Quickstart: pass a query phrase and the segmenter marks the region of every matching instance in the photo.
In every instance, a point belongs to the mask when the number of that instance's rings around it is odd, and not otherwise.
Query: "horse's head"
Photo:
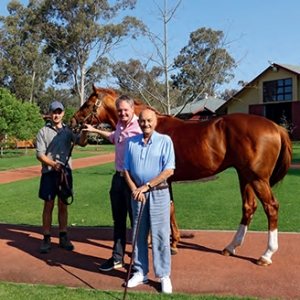
[[[115,91],[101,88],[96,88],[93,84],[93,92],[85,102],[80,108],[73,116],[70,120],[68,125],[70,129],[76,131],[80,131],[85,124],[90,124],[94,125],[104,123],[109,124],[114,129],[115,129],[118,119],[115,106],[115,102],[119,95]]]

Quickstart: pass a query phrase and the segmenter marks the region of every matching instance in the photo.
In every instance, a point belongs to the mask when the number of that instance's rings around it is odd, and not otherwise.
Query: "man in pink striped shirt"
[[[111,205],[112,209],[112,215],[114,223],[114,244],[111,258],[110,258],[98,268],[101,271],[108,271],[124,267],[124,258],[126,242],[126,232],[127,214],[129,214],[130,221],[132,226],[131,192],[125,180],[123,169],[127,139],[130,137],[142,133],[138,123],[138,118],[134,113],[134,101],[129,97],[125,95],[121,95],[116,101],[117,112],[119,120],[115,131],[111,132],[97,129],[90,125],[86,125],[85,131],[98,134],[105,138],[109,139],[111,143],[115,144],[115,164],[116,172],[113,176],[110,192]]]

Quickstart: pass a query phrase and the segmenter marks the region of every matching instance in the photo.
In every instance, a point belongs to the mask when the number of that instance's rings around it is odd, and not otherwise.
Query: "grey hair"
[[[134,107],[134,103],[133,99],[126,95],[122,95],[116,100],[115,104],[118,109],[118,106],[121,101],[125,101],[132,107]]]

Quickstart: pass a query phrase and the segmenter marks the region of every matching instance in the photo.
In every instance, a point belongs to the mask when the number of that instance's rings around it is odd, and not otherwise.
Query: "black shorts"
[[[40,181],[40,186],[39,190],[38,197],[45,201],[54,200],[57,195],[57,185],[60,179],[60,172],[55,171],[51,171],[46,173],[42,173],[42,175]],[[73,190],[72,170],[68,169],[67,170],[67,177],[70,189]]]

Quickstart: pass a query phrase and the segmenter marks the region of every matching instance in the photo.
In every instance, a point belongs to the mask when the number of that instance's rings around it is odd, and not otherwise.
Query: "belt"
[[[153,191],[167,189],[169,188],[168,184],[166,184],[166,181],[163,182],[155,186],[150,189],[149,190],[149,191]]]
[[[165,186],[156,186],[148,190],[150,191],[154,191],[159,190],[167,189],[170,187],[167,185],[163,185]]]
[[[124,172],[122,172],[116,171],[116,174],[120,176],[120,177],[124,177]]]

